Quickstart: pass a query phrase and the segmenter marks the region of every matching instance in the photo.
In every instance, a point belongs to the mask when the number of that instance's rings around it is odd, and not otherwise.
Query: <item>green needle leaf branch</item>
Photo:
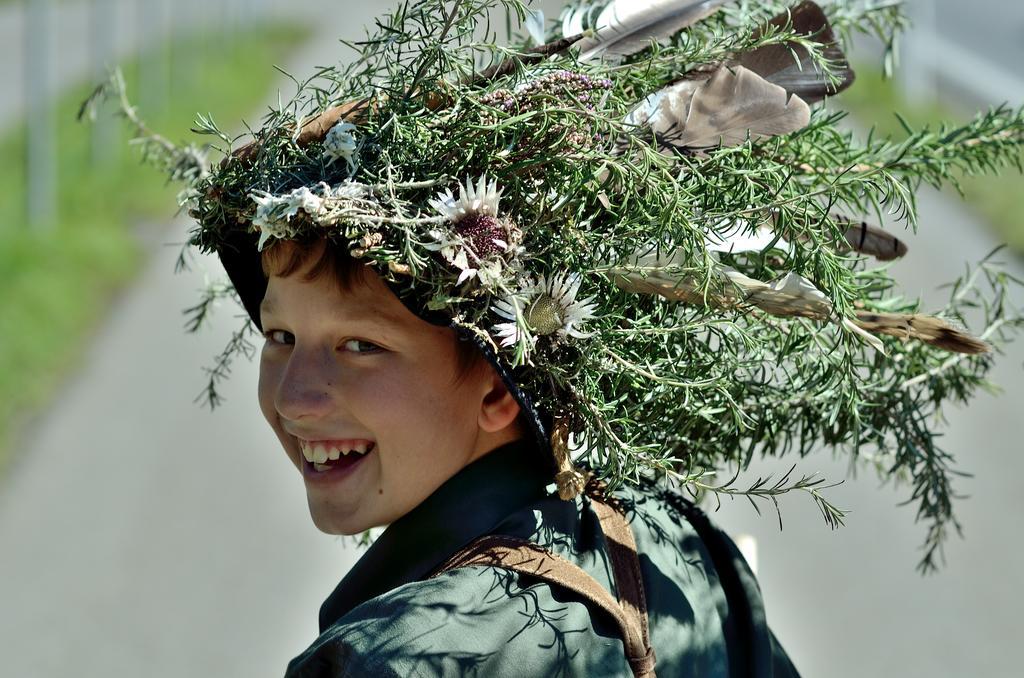
[[[771,476],[759,477],[745,489],[738,489],[733,486],[739,477],[740,467],[737,467],[737,472],[727,483],[717,486],[702,482],[701,478],[711,475],[715,472],[700,473],[697,478],[681,478],[680,480],[696,499],[701,499],[703,495],[713,495],[716,501],[715,510],[720,509],[722,496],[734,497],[739,496],[745,497],[760,516],[761,511],[755,499],[770,500],[777,514],[779,529],[783,529],[782,513],[778,501],[778,497],[792,491],[802,491],[808,493],[818,507],[827,525],[833,529],[840,527],[849,511],[838,508],[821,494],[821,490],[827,489],[841,485],[844,481],[823,485],[825,478],[815,478],[816,474],[804,475],[787,487],[786,483],[795,469],[795,465],[770,486]]]
[[[987,389],[993,354],[952,355],[935,345],[882,333],[872,345],[842,323],[866,314],[921,314],[919,301],[901,297],[888,265],[851,251],[846,235],[852,221],[891,216],[917,229],[915,193],[922,183],[955,185],[960,175],[1020,168],[1023,111],[997,107],[963,125],[917,130],[901,143],[870,134],[863,143],[840,127],[842,94],[811,108],[809,123],[796,131],[721,147],[664,152],[652,128],[627,124],[626,117],[651,93],[759,45],[791,43],[806,48],[821,69],[831,68],[820,46],[784,27],[764,28],[785,4],[742,0],[673,38],[621,60],[578,63],[574,47],[529,64],[525,37],[500,45],[489,22],[493,12],[524,17],[524,5],[516,0],[410,0],[382,19],[364,40],[347,44],[357,53],[348,66],[319,69],[310,80],[295,79],[297,94],[267,111],[260,127],[242,138],[225,135],[210,118],[199,116],[194,130],[215,140],[221,162],[206,164],[146,129],[117,82],[108,89],[145,142],[145,158],[188,184],[183,202],[197,222],[190,240],[200,251],[213,252],[230,237],[275,238],[331,235],[391,282],[396,290],[490,343],[538,408],[564,418],[579,445],[580,458],[612,485],[658,475],[692,483],[696,493],[769,500],[794,489],[810,493],[829,526],[840,525],[845,514],[822,496],[830,486],[812,476],[716,486],[704,479],[716,469],[746,468],[756,456],[778,458],[837,450],[873,462],[880,475],[907,486],[926,531],[921,571],[932,571],[956,522],[953,459],[936,445],[943,407]],[[1024,330],[1017,282],[988,258],[953,285],[949,302],[934,317],[978,330],[994,351]],[[484,178],[502,190],[495,220],[504,244],[493,279],[482,283],[486,256],[467,244],[475,236],[436,204],[460,200],[466,183]],[[744,301],[715,307],[714,300],[740,286],[722,279],[724,272],[766,286],[795,277],[814,288],[832,314],[780,317]],[[825,7],[841,43],[862,32],[892,44],[906,24],[899,3],[840,0]],[[253,354],[248,319],[208,370],[204,397],[212,407],[234,356]],[[692,288],[687,301],[622,289],[613,271],[633,263],[637,279],[661,278]],[[304,126],[352,103],[344,162],[322,136],[304,134]],[[575,311],[577,336],[544,333],[529,323],[531,306],[540,296],[563,320]],[[765,232],[773,242],[743,251],[711,251],[710,241]],[[189,311],[189,328],[200,326],[219,294],[213,290]],[[539,285],[561,279],[564,307]],[[645,252],[668,257],[669,264],[638,262]],[[566,275],[580,275],[570,296]],[[511,310],[506,318],[495,309],[503,301]]]

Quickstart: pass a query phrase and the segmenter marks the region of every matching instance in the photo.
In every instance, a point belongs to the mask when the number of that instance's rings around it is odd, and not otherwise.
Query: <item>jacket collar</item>
[[[321,606],[319,620],[321,633],[355,607],[396,587],[424,578],[460,548],[480,536],[487,534],[508,515],[546,495],[545,486],[551,481],[535,447],[526,441],[520,440],[499,447],[468,465],[444,483],[417,507],[390,525],[358,561]]]

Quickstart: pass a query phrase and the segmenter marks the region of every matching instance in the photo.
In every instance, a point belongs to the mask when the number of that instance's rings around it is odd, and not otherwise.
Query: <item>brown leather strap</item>
[[[640,667],[647,670],[639,674],[634,667],[634,675],[654,676],[655,657],[650,643],[648,618],[645,595],[636,544],[632,531],[623,515],[603,497],[590,494],[593,508],[598,517],[605,537],[620,605],[633,626],[639,629],[640,645],[627,655],[631,657],[643,657],[647,663]]]
[[[647,611],[635,541],[625,518],[601,498],[592,497],[594,508],[605,534],[614,577],[620,600],[616,600],[601,584],[577,565],[529,541],[504,535],[487,535],[474,541],[448,559],[430,576],[435,577],[453,568],[477,565],[499,567],[529,575],[564,587],[605,610],[617,623],[624,643],[626,656],[634,676],[638,678],[655,678],[655,653],[650,645]]]

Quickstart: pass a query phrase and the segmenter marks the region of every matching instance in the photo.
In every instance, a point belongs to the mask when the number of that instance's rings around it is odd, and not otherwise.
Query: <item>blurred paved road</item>
[[[172,276],[176,247],[162,247],[138,283],[117,302],[88,353],[87,364],[39,420],[20,451],[0,499],[0,675],[15,677],[281,676],[286,661],[316,636],[315,613],[320,600],[354,559],[340,544],[316,531],[309,521],[302,484],[257,415],[254,370],[241,364],[226,388],[227,404],[211,415],[191,403],[203,383],[198,366],[208,364],[236,322],[227,311],[219,316],[214,330],[199,337],[184,336],[179,310],[194,302],[203,275]],[[167,242],[184,240],[184,224],[160,231]]]

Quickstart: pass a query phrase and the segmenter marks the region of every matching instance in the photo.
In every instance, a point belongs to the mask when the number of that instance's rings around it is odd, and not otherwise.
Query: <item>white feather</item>
[[[582,32],[582,13],[578,10],[569,10],[563,15],[562,34],[564,38],[572,37]]]
[[[545,22],[545,17],[542,10],[533,10],[528,13],[523,25],[536,45],[542,45],[546,43]]]
[[[616,0],[601,13],[594,36],[583,38],[577,45],[580,51],[579,61],[585,61],[605,56],[617,59],[635,53],[649,46],[651,42],[667,40],[681,30],[717,11],[726,0],[650,0],[646,3],[636,0]]]
[[[573,8],[566,8],[563,12],[562,19],[563,23],[562,26],[563,38],[573,37],[580,34],[587,28],[589,23],[588,19],[592,17],[595,12],[605,6],[606,2],[596,4],[586,4]]]
[[[650,8],[652,4],[651,0],[614,0],[605,7],[598,17],[594,26],[595,30],[600,30],[625,21],[635,14]]]
[[[789,253],[790,248],[789,243],[780,237],[776,242],[776,234],[771,228],[764,224],[758,225],[752,233],[749,222],[742,220],[737,220],[731,225],[728,220],[722,220],[714,227],[708,230],[705,236],[705,243],[708,250],[713,252],[734,253],[732,254],[754,251],[762,251],[775,241],[773,247]]]
[[[842,327],[855,334],[878,351],[883,354],[887,355],[884,344],[879,338],[863,329],[846,317],[842,319]]]

